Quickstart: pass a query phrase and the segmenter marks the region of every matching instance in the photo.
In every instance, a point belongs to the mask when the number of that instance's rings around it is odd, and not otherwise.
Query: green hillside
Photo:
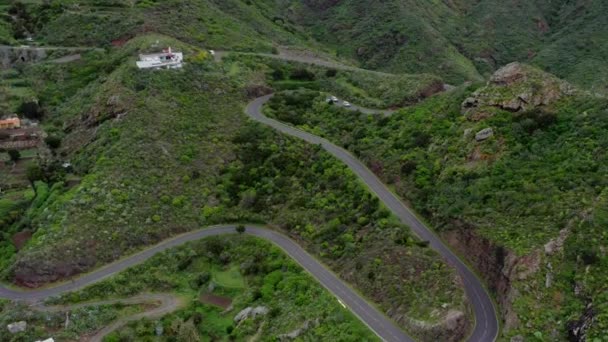
[[[404,109],[389,117],[357,115],[337,107],[322,105],[324,97],[310,92],[310,105],[294,107],[290,98],[304,94],[283,93],[275,97],[268,110],[269,114],[341,143],[363,160],[402,196],[409,199],[442,233],[445,238],[466,253],[485,275],[488,282],[498,294],[505,321],[505,336],[510,337],[521,335],[527,339],[548,336],[553,340],[566,340],[581,323],[590,324],[585,332],[590,341],[600,341],[608,330],[605,275],[608,270],[608,258],[605,252],[608,236],[605,229],[608,155],[608,143],[605,132],[608,127],[608,101],[579,91],[561,80],[529,66],[514,64],[499,70],[486,86],[468,86],[427,100],[419,105]],[[485,140],[478,139],[477,134],[489,127],[494,133]],[[506,288],[501,273],[510,283]]]
[[[40,286],[88,271],[179,233],[221,223],[244,222],[267,224],[290,235],[393,318],[411,334],[429,342],[448,335],[455,339],[466,334],[470,323],[468,306],[458,277],[425,242],[420,241],[371,195],[347,168],[317,146],[284,136],[247,120],[242,108],[257,94],[268,91],[273,81],[273,62],[234,57],[218,63],[205,50],[164,35],[140,35],[120,47],[83,53],[80,60],[69,63],[37,63],[21,67],[21,76],[45,107],[44,130],[58,143],[49,145],[49,159],[41,160],[35,200],[30,209],[3,224],[2,257],[3,275],[6,280],[30,287]],[[156,72],[136,69],[135,60],[138,53],[151,51],[169,45],[187,55],[185,69]],[[16,251],[11,238],[23,232],[34,234],[24,247]],[[79,182],[71,184],[61,165],[66,160],[71,163]],[[280,65],[292,80],[304,66]],[[458,325],[443,325],[447,315],[458,320]],[[311,68],[304,73],[324,75],[328,72]],[[436,77],[422,76],[421,80],[435,81]],[[403,80],[413,83],[417,78],[412,76]],[[369,97],[380,102],[376,92]]]
[[[306,36],[292,24],[274,15],[272,7],[253,5],[247,2],[237,0],[219,1],[200,1],[114,0],[101,2],[93,0],[78,1],[70,0],[32,1],[16,2],[19,6],[8,6],[7,11],[12,10],[15,14],[13,19],[7,19],[12,25],[15,33],[29,32],[37,43],[48,45],[81,46],[107,46],[111,43],[120,44],[137,35],[150,32],[165,34],[192,44],[204,44],[206,47],[225,50],[250,50],[271,52],[273,44],[297,44],[304,47],[307,41]]]
[[[448,1],[282,0],[25,0],[0,3],[0,46],[0,76],[0,113],[39,119],[39,147],[23,149],[14,161],[12,147],[0,150],[0,276],[5,283],[36,288],[83,274],[176,235],[217,224],[246,223],[265,225],[288,235],[419,341],[462,341],[474,323],[471,308],[455,270],[389,212],[349,169],[320,147],[284,135],[248,119],[243,110],[255,97],[275,93],[264,109],[267,115],[340,144],[363,162],[426,221],[482,277],[498,305],[502,341],[604,341],[608,335],[607,281],[608,152],[608,2],[599,0],[452,0]],[[64,302],[132,295],[145,291],[171,291],[188,296],[188,305],[160,321],[168,340],[210,334],[220,339],[271,339],[319,319],[319,326],[303,334],[309,340],[376,338],[277,249],[255,239],[227,238],[196,243],[167,253],[83,291],[54,300]],[[210,282],[220,286],[220,294],[235,297],[238,309],[257,302],[271,306],[274,322],[236,325],[218,309],[201,303],[198,296]],[[168,46],[186,55],[183,70],[141,71],[134,64],[140,53],[154,53]],[[17,317],[32,317],[32,324],[44,332],[62,327],[57,314],[49,320],[16,303],[0,302],[0,319],[4,326]],[[97,329],[113,319],[144,308],[104,307],[97,318],[61,332],[72,339]],[[109,340],[152,338],[152,321],[139,320],[113,334]],[[357,106],[396,110],[392,115],[365,115],[345,108],[344,99]],[[256,257],[261,266],[253,271],[251,256],[253,250],[268,250],[270,254]],[[0,142],[13,146],[19,138],[4,130]],[[300,313],[295,321],[288,321],[285,311]],[[331,94],[341,98],[335,105],[327,102]],[[18,337],[34,339],[30,331]],[[207,274],[203,282],[193,274]]]
[[[501,66],[514,61],[529,62],[570,81],[602,92],[606,92],[607,67],[606,40],[608,36],[606,13],[608,9],[606,2],[598,0],[579,2],[563,0],[509,1],[487,0],[429,1],[395,0],[376,2],[351,0],[342,2],[298,1],[286,1],[291,5],[285,13],[296,22],[309,29],[314,38],[331,46],[342,57],[359,61],[366,68],[397,72],[426,72],[438,74],[457,85],[466,80],[478,80],[480,75],[487,76]]]

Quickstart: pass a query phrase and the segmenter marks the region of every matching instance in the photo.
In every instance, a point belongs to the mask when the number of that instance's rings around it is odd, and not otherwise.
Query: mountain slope
[[[242,110],[248,99],[268,92],[272,69],[264,62],[235,58],[216,63],[205,51],[170,37],[159,35],[140,35],[120,47],[83,53],[80,60],[65,64],[39,63],[23,67],[22,76],[35,91],[48,112],[43,125],[47,133],[60,141],[44,162],[55,167],[45,167],[43,180],[55,184],[49,189],[39,181],[36,208],[19,218],[3,232],[2,251],[5,277],[21,285],[36,287],[82,273],[179,233],[219,223],[238,222],[267,223],[290,235],[378,305],[413,335],[429,340],[464,337],[470,324],[468,305],[458,276],[437,254],[420,241],[371,195],[347,168],[318,147],[275,133],[271,129],[249,123]],[[188,56],[183,70],[143,71],[135,67],[137,53],[157,50],[170,45]],[[13,234],[32,232],[32,238],[15,254],[11,241]],[[65,187],[66,178],[61,165],[69,161],[81,182]]]
[[[326,2],[312,1],[301,2],[284,0],[289,8],[285,13],[294,20],[310,30],[312,36],[336,49],[340,56],[357,60],[365,67],[387,71],[404,72],[427,72],[442,75],[450,82],[458,84],[465,80],[479,80],[480,74],[488,76],[499,67],[514,61],[529,62],[570,81],[600,91],[606,92],[607,65],[606,42],[608,35],[605,13],[608,9],[606,2],[599,0],[573,2],[565,0],[551,1],[546,0],[526,1],[473,0],[435,1],[393,0],[378,2],[355,0]]]
[[[522,335],[525,340],[538,339],[583,341],[604,338],[608,327],[604,318],[607,312],[605,275],[608,270],[606,219],[607,206],[608,141],[605,132],[608,127],[608,100],[578,90],[566,82],[533,67],[514,63],[501,68],[485,86],[464,87],[430,98],[418,105],[404,109],[387,118],[362,115],[354,119],[352,112],[315,103],[311,107],[281,108],[281,112],[296,112],[294,123],[341,143],[367,163],[370,168],[393,186],[400,195],[411,200],[415,207],[442,232],[445,239],[473,262],[496,294],[505,321],[503,337],[508,338]]]

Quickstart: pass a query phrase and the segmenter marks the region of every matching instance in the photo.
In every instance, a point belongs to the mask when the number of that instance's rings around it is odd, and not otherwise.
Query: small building
[[[183,64],[183,53],[179,52],[173,52],[170,46],[168,49],[164,49],[162,53],[150,54],[140,54],[140,60],[136,62],[139,69],[159,69],[163,68],[170,69],[181,68]]]
[[[21,122],[19,118],[15,117],[10,117],[12,118],[1,119],[0,122],[0,129],[16,129],[21,127]]]

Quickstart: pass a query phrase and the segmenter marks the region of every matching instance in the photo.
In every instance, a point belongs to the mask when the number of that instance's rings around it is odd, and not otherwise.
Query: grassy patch
[[[225,270],[214,269],[212,273],[212,278],[214,282],[223,287],[230,288],[244,288],[245,284],[244,280],[238,267],[233,266]]]

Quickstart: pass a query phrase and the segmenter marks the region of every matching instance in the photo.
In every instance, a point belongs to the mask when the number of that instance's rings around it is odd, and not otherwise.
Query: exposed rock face
[[[272,89],[265,85],[250,85],[245,89],[245,93],[247,97],[248,98],[253,99],[259,97],[272,93]]]
[[[494,132],[492,128],[486,128],[476,133],[475,138],[478,141],[483,141],[488,139],[494,135]]]
[[[577,320],[568,322],[567,326],[569,338],[569,341],[574,342],[582,342],[586,341],[586,333],[588,329],[593,323],[595,319],[595,311],[590,303],[586,309],[582,316]]]
[[[563,249],[564,244],[567,237],[568,237],[569,231],[568,229],[562,229],[558,237],[549,241],[548,243],[544,245],[544,248],[545,254],[550,255],[561,252]]]
[[[308,329],[317,327],[320,323],[320,320],[318,318],[314,320],[307,320],[301,327],[290,332],[286,334],[278,335],[277,337],[279,341],[287,341],[295,339],[307,331]]]
[[[426,88],[422,89],[419,95],[419,98],[422,99],[429,97],[433,95],[441,92],[445,90],[445,85],[439,80],[432,83],[428,86]]]
[[[519,319],[513,307],[513,303],[519,297],[519,292],[511,286],[513,280],[524,280],[540,270],[541,255],[538,251],[525,256],[518,256],[502,247],[494,245],[486,239],[476,235],[474,229],[466,228],[443,233],[444,237],[449,244],[463,255],[467,255],[469,260],[481,274],[492,292],[496,293],[497,300],[501,311],[501,315],[504,319],[504,331],[518,327],[520,323]]]
[[[76,256],[71,260],[64,260],[60,261],[51,259],[44,255],[44,253],[38,253],[41,255],[33,255],[29,257],[37,260],[30,260],[20,259],[13,265],[15,283],[21,286],[33,288],[63,279],[88,270],[97,263],[92,255],[88,257],[84,255],[80,256]]]
[[[525,341],[523,336],[519,335],[515,336],[510,339],[510,342],[523,342]]]
[[[500,69],[496,71],[494,75],[490,79],[490,83],[504,86],[513,84],[517,82],[525,80],[527,76],[524,70],[522,65],[516,62],[507,65]]]
[[[2,46],[0,49],[0,68],[5,69],[10,68],[15,65],[21,63],[37,62],[46,58],[48,53],[43,49],[29,48],[17,48],[6,46]]]
[[[469,117],[475,118],[475,114],[479,111],[485,111],[489,106],[513,112],[521,112],[530,110],[538,107],[549,106],[565,96],[573,94],[574,88],[566,82],[532,67],[518,63],[511,63],[498,70],[491,78],[486,86],[479,89],[462,103],[462,112]]]
[[[27,322],[23,321],[19,321],[21,322],[17,322],[10,324],[7,325],[7,328],[10,333],[14,334],[25,331],[27,328]]]
[[[269,309],[265,307],[260,306],[258,307],[248,307],[239,312],[234,318],[234,321],[238,323],[250,317],[254,318],[259,315],[266,315],[269,311]]]
[[[419,339],[422,341],[461,341],[467,334],[466,328],[469,324],[466,316],[462,311],[454,310],[450,310],[440,322],[435,324],[430,324],[426,322],[416,320],[409,318],[409,326],[413,328],[420,336]]]

